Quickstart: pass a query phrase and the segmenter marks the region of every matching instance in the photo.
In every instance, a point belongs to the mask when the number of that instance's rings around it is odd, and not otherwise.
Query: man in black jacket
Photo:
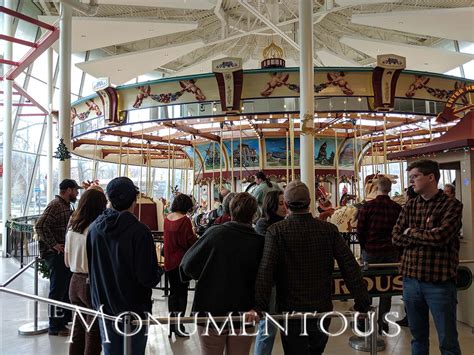
[[[330,312],[333,308],[331,299],[333,266],[336,259],[347,286],[355,298],[355,310],[366,313],[369,309],[370,302],[360,269],[352,253],[334,225],[314,218],[309,211],[310,199],[309,190],[305,184],[297,180],[289,183],[284,192],[285,205],[291,213],[285,220],[275,223],[267,230],[262,258],[256,280],[256,312],[267,311],[272,285],[276,284],[277,308],[279,313],[290,312]],[[287,333],[282,335],[282,342],[285,353],[291,355],[310,354],[323,354],[328,338],[320,329],[318,320],[307,320],[307,336],[301,336],[302,331],[300,320],[289,322]],[[329,319],[325,318],[325,329],[329,329]]]
[[[87,237],[87,250],[89,267],[92,304],[97,311],[103,305],[103,313],[111,315],[118,315],[124,312],[134,312],[144,319],[146,312],[152,312],[152,288],[159,282],[163,272],[158,264],[155,247],[151,233],[147,226],[137,220],[133,213],[139,190],[128,177],[119,177],[112,180],[107,186],[107,196],[113,208],[106,209],[90,226]],[[113,322],[105,321],[106,327],[101,320],[99,323],[105,355],[123,354],[123,337],[115,328]],[[132,354],[144,354],[147,340],[146,327],[143,327],[140,332],[132,337]]]

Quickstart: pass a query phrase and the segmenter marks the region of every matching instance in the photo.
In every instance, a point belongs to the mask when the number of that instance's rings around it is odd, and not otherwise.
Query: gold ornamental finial
[[[282,48],[277,45],[272,41],[269,46],[266,47],[263,51],[263,57],[264,59],[283,58],[283,56],[284,52]]]

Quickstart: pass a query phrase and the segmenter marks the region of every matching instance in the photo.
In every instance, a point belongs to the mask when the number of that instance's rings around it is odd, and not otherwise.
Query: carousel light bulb
[[[200,119],[197,119],[197,122],[200,122]]]
[[[359,96],[358,101],[361,102],[362,100],[361,96],[360,98]]]
[[[217,108],[214,106],[213,105],[212,111],[215,112],[217,111]]]

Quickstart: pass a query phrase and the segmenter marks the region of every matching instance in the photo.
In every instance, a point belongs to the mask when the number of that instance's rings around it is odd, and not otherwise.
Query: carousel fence
[[[357,260],[360,258],[360,247],[357,232],[344,232],[340,234],[344,239],[348,245]],[[164,267],[164,257],[163,250],[164,246],[163,233],[161,232],[152,232],[156,250],[157,255],[158,263],[161,267]],[[161,283],[153,289],[161,290],[164,291],[164,297],[167,297],[169,294],[169,281],[165,272]],[[191,282],[188,291],[195,291],[194,283],[195,282]]]
[[[27,216],[11,219],[6,222],[7,234],[7,256],[18,260],[21,268],[35,259],[35,258],[40,256],[40,250],[37,238],[35,237],[34,226],[40,215],[36,215],[32,216]]]

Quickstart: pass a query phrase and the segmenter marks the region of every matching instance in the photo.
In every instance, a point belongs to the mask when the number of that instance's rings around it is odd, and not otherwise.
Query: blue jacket
[[[151,312],[152,306],[152,288],[159,283],[163,271],[158,264],[155,247],[151,233],[147,226],[138,221],[136,217],[129,212],[119,212],[113,209],[106,209],[89,227],[87,238],[87,248],[90,284],[93,308],[98,309],[102,305],[105,314],[116,315],[125,311],[132,311],[141,315],[145,312]]]

